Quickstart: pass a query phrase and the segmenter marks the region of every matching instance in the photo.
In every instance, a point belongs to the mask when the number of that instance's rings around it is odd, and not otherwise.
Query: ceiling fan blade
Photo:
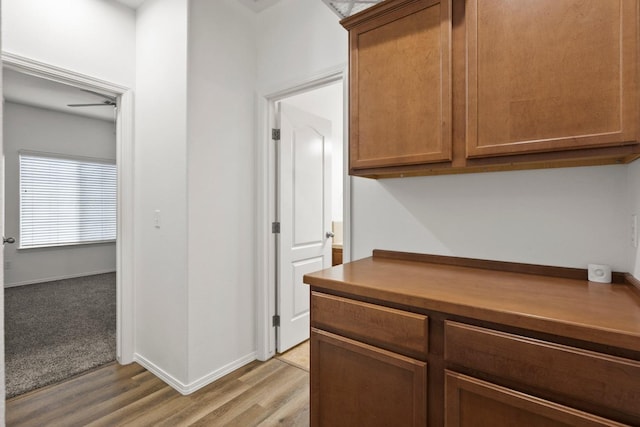
[[[97,92],[85,89],[79,89],[85,92],[89,93],[102,97],[111,101],[114,102],[116,101],[116,97],[108,95],[107,95]]]
[[[108,103],[104,102],[106,103],[85,104],[67,104],[68,107],[77,107],[96,106],[115,106],[115,104],[110,102]]]

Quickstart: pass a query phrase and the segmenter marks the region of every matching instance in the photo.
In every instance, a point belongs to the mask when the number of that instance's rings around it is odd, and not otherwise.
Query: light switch
[[[155,210],[154,213],[154,224],[155,228],[160,228],[161,224],[160,215],[160,210]]]

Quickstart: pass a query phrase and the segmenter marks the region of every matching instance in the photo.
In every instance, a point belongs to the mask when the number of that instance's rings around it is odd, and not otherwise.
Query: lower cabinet
[[[499,426],[538,427],[564,427],[568,426],[583,427],[608,426],[624,426],[622,424],[557,404],[468,376],[453,372],[447,371],[445,375],[445,427],[476,427]]]
[[[607,354],[613,347],[604,347],[601,352],[527,336],[526,330],[521,334],[499,330],[500,325],[491,325],[471,319],[457,319],[447,313],[429,312],[417,308],[413,311],[311,290],[311,425],[337,427],[381,426],[484,427],[623,426],[640,426],[640,359]]]
[[[312,327],[311,332],[311,426],[349,427],[360,426],[374,427],[379,426],[426,426],[427,390],[427,363],[357,341],[321,330]]]

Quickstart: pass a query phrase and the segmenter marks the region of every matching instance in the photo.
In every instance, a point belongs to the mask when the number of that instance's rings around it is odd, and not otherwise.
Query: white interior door
[[[280,326],[277,330],[277,349],[280,353],[308,339],[310,335],[310,294],[308,285],[303,283],[303,275],[331,266],[331,212],[331,121],[280,102],[279,109],[281,136],[278,159],[278,212],[280,227],[278,258],[278,310],[280,318]]]

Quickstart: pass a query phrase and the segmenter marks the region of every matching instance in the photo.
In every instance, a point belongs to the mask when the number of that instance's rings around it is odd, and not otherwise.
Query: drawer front
[[[412,356],[419,359],[425,359],[428,351],[428,317],[423,315],[320,293],[312,291],[311,302],[311,326],[327,330],[383,348]]]
[[[468,414],[473,414],[473,426],[496,426],[513,425],[517,423],[518,427],[536,426],[555,427],[624,427],[625,425],[565,406],[557,404],[471,377],[445,370],[446,427],[461,427],[469,425]]]
[[[519,384],[543,391],[549,395],[564,396],[581,401],[588,405],[596,405],[627,414],[640,422],[640,362],[561,345],[449,321],[445,325],[445,359],[448,364],[454,364],[475,370]]]

